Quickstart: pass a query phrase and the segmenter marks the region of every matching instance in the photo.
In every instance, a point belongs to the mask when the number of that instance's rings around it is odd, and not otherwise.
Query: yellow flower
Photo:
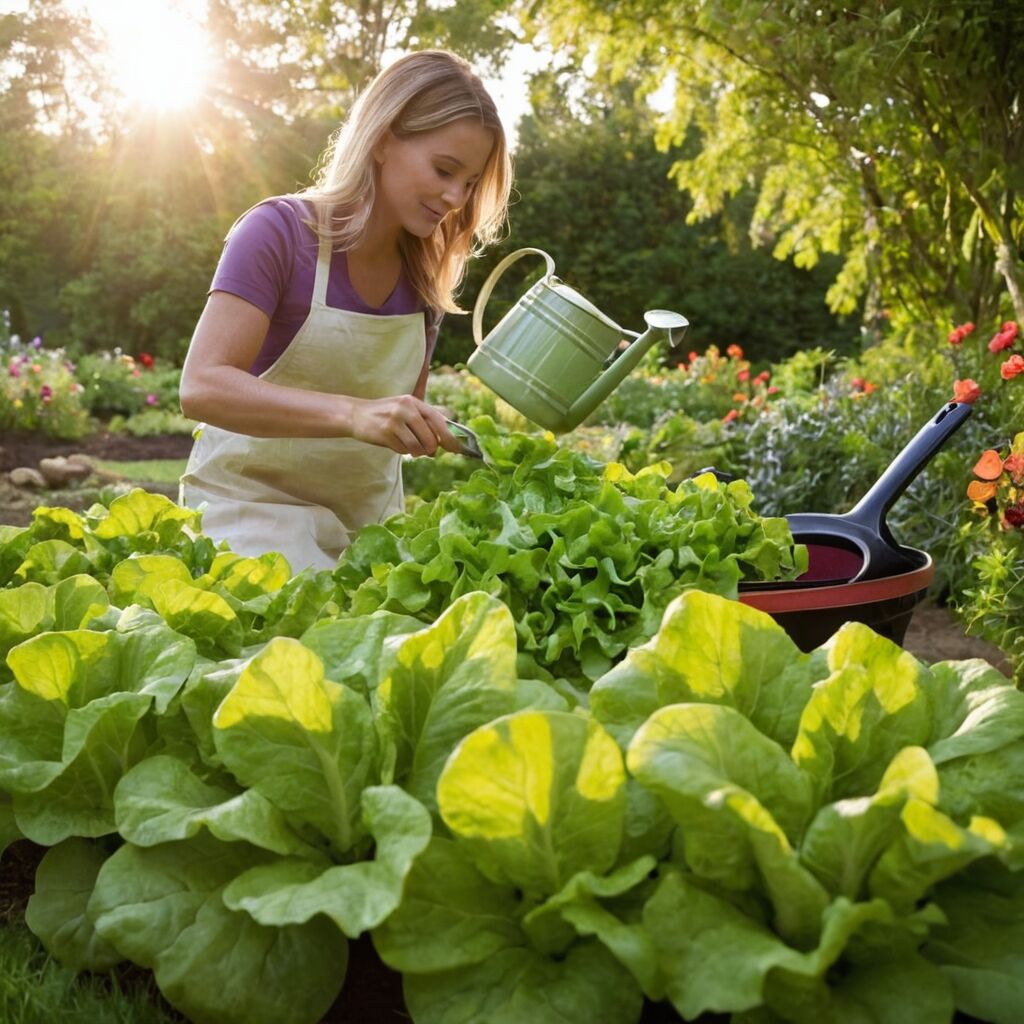
[[[19,409],[23,407],[23,402],[21,398],[17,398],[13,400],[13,405],[15,409]]]

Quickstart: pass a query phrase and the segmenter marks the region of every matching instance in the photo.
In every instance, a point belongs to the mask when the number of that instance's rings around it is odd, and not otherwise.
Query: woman
[[[440,315],[459,310],[453,298],[469,256],[496,236],[506,220],[512,166],[494,102],[465,60],[443,50],[407,54],[379,74],[360,97],[328,149],[316,185],[299,193],[267,200],[246,213],[230,231],[184,365],[180,396],[183,414],[204,422],[181,483],[181,503],[203,510],[203,531],[245,555],[281,550],[294,570],[332,567],[357,530],[402,509],[401,456],[460,450],[441,413],[424,401],[428,368]]]

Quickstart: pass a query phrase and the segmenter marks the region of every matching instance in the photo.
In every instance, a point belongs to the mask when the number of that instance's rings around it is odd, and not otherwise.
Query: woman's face
[[[471,118],[464,118],[432,131],[401,138],[389,132],[375,151],[379,172],[374,214],[379,224],[403,228],[417,237],[429,237],[444,217],[465,205],[484,170],[494,144],[493,134]]]

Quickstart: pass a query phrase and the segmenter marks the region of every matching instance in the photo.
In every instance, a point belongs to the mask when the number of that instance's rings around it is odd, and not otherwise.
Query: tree
[[[992,0],[905,0],[897,5],[868,0],[841,4],[800,0],[698,0],[691,2],[553,0],[528,6],[524,24],[547,31],[556,46],[590,58],[610,81],[646,68],[641,95],[668,84],[674,89],[674,104],[659,128],[659,143],[669,149],[681,145],[692,125],[700,129],[704,142],[699,154],[678,159],[674,177],[694,198],[693,218],[714,215],[729,197],[752,183],[759,189],[751,236],[802,265],[811,267],[823,253],[842,253],[845,260],[828,295],[833,310],[850,310],[862,294],[867,325],[877,329],[887,309],[906,320],[989,319],[1008,311],[1024,322],[1021,256],[1024,123],[1020,86],[1024,78],[1024,13],[1019,6]]]
[[[691,320],[685,351],[713,342],[723,347],[737,341],[760,363],[778,360],[800,347],[818,345],[848,351],[856,345],[856,326],[829,313],[823,302],[832,258],[810,272],[776,260],[766,252],[753,249],[741,226],[749,218],[753,197],[748,191],[726,203],[722,211],[697,226],[687,222],[693,203],[668,177],[674,157],[658,151],[653,142],[653,110],[632,101],[632,88],[625,83],[583,100],[566,95],[559,74],[547,73],[534,82],[533,113],[521,121],[516,156],[516,200],[511,207],[509,238],[469,269],[462,305],[472,307],[486,274],[506,253],[526,245],[544,248],[555,260],[556,272],[627,329],[642,330],[645,309],[674,308]],[[490,327],[541,271],[542,261],[532,256],[512,266],[498,283],[486,313],[485,327]],[[443,325],[437,358],[448,361],[466,359],[473,349],[468,318],[448,317]],[[665,358],[685,359],[685,353],[663,353]]]

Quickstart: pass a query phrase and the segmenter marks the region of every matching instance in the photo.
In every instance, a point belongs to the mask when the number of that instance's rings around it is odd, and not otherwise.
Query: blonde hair
[[[346,122],[335,132],[320,162],[315,184],[297,194],[313,202],[317,211],[316,233],[340,249],[350,248],[363,237],[375,197],[375,150],[387,131],[400,138],[434,130],[461,119],[472,118],[494,135],[494,144],[485,167],[464,207],[447,215],[427,239],[402,231],[400,245],[409,280],[431,309],[462,313],[454,298],[470,255],[477,255],[500,235],[506,219],[513,172],[503,129],[494,102],[467,61],[448,51],[428,50],[405,55],[383,70],[357,99]]]

